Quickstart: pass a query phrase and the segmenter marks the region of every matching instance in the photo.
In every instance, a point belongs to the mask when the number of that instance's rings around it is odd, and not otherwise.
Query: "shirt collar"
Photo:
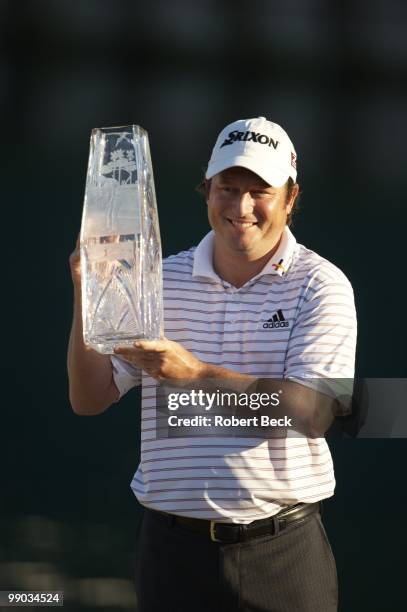
[[[296,240],[290,229],[286,226],[283,232],[281,240],[277,250],[273,256],[266,264],[259,274],[254,277],[256,279],[266,274],[272,274],[282,276],[286,274],[292,261]],[[222,280],[216,273],[213,267],[213,251],[214,233],[212,230],[203,238],[196,248],[194,254],[193,277],[203,277],[212,279],[218,282],[222,282]]]

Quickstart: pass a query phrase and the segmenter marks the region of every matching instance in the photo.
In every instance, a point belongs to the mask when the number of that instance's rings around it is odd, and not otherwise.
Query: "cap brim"
[[[236,167],[242,167],[252,171],[263,179],[269,185],[277,188],[283,186],[291,175],[275,167],[270,167],[269,163],[262,165],[259,161],[252,157],[246,156],[236,156],[233,158],[229,157],[209,164],[205,175],[206,179],[210,179],[217,174],[229,168]]]

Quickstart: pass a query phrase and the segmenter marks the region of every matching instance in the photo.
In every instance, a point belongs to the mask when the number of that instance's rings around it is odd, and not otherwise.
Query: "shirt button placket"
[[[237,291],[232,288],[230,290],[228,304],[230,316],[229,320],[230,324],[234,324],[236,320],[238,312],[237,307],[237,299],[236,301],[237,295]]]

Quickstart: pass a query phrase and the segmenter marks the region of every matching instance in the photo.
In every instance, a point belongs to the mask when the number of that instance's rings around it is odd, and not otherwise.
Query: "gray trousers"
[[[138,540],[136,563],[136,578],[137,612],[258,612],[337,612],[337,578],[335,561],[319,513],[292,524],[275,536],[263,536],[241,543],[223,545],[212,541],[203,535],[174,524],[164,516],[145,509]]]

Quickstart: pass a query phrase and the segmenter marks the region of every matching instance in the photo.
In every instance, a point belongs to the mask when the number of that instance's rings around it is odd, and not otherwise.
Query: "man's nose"
[[[248,214],[252,213],[254,206],[254,202],[249,192],[243,192],[237,196],[235,205],[236,207],[236,215],[239,217],[243,217]]]

